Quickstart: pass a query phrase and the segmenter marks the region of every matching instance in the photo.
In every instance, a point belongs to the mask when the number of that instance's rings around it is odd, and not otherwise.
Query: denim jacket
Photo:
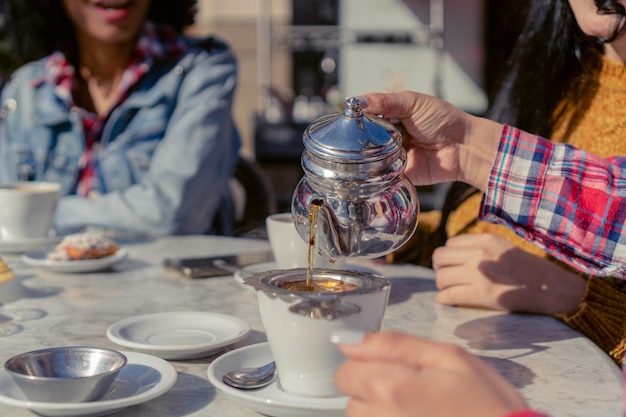
[[[105,124],[96,155],[103,192],[98,198],[89,199],[76,195],[80,159],[85,147],[85,134],[77,109],[71,108],[55,95],[53,86],[47,83],[36,86],[32,81],[40,78],[45,70],[45,58],[25,65],[16,71],[4,86],[1,96],[0,125],[0,184],[23,180],[61,183],[63,196],[58,206],[55,222],[56,228],[75,228],[89,225],[156,234],[188,234],[209,232],[215,216],[228,200],[228,180],[234,168],[240,145],[240,140],[231,112],[237,77],[236,59],[227,45],[215,38],[201,41],[194,41],[186,52],[175,60],[157,60],[124,101],[112,111]]]

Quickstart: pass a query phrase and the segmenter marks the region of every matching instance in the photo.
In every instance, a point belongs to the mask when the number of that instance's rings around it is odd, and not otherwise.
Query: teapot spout
[[[338,259],[350,257],[352,250],[352,246],[349,242],[350,238],[350,228],[346,225],[342,224],[329,204],[321,198],[316,198],[311,201],[310,224],[316,228],[315,237],[315,245],[319,254],[329,259]]]

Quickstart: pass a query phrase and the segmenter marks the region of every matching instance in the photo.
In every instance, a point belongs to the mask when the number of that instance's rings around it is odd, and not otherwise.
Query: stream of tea
[[[308,253],[308,266],[306,280],[306,291],[314,291],[313,276],[313,272],[315,256],[315,244],[317,228],[317,221],[318,213],[321,207],[321,202],[316,199],[311,202],[311,205],[309,215],[309,230]]]
[[[309,216],[309,226],[308,257],[308,265],[306,279],[297,281],[293,281],[286,283],[282,287],[292,290],[314,292],[314,291],[327,292],[339,292],[352,290],[358,287],[355,284],[349,283],[341,279],[336,279],[325,276],[319,279],[314,280],[315,249],[317,235],[318,219],[318,213],[324,202],[316,199],[312,201]],[[334,263],[334,260],[329,260],[330,263]]]

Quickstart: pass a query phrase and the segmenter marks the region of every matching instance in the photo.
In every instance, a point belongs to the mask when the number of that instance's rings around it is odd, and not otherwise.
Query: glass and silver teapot
[[[379,118],[366,115],[362,112],[358,98],[352,97],[346,100],[343,112],[324,116],[311,123],[305,131],[303,138],[305,149],[301,158],[304,176],[297,185],[292,198],[292,214],[299,234],[305,241],[309,241],[310,231],[309,215],[312,209],[318,210],[315,237],[316,252],[327,259],[372,258],[383,256],[397,249],[407,241],[416,229],[419,205],[416,189],[404,174],[406,163],[406,152],[402,145],[402,136],[394,126]]]

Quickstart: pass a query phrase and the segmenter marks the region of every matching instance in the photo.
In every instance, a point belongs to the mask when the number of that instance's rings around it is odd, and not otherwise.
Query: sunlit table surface
[[[61,345],[93,345],[123,350],[107,338],[105,333],[110,324],[124,318],[145,313],[179,311],[207,311],[231,315],[247,321],[254,331],[228,350],[266,341],[258,313],[256,295],[230,276],[192,280],[179,277],[162,268],[163,257],[189,257],[263,251],[270,249],[267,241],[206,236],[179,236],[123,245],[130,257],[109,271],[83,274],[52,273],[26,266],[16,254],[1,254],[17,275],[11,283],[0,285],[0,363],[19,352]],[[620,415],[622,393],[620,372],[617,366],[589,340],[551,317],[509,314],[478,309],[458,308],[440,305],[435,302],[434,274],[431,270],[410,265],[384,265],[365,260],[364,265],[387,277],[392,283],[390,301],[383,324],[384,329],[399,330],[433,340],[451,342],[464,346],[496,368],[519,389],[531,406],[555,416],[596,417]],[[160,397],[115,413],[115,417],[254,416],[258,413],[240,405],[214,388],[207,378],[208,366],[217,356],[207,358],[171,362],[179,374],[173,388]],[[0,416],[22,417],[36,415],[29,410],[0,404]]]

